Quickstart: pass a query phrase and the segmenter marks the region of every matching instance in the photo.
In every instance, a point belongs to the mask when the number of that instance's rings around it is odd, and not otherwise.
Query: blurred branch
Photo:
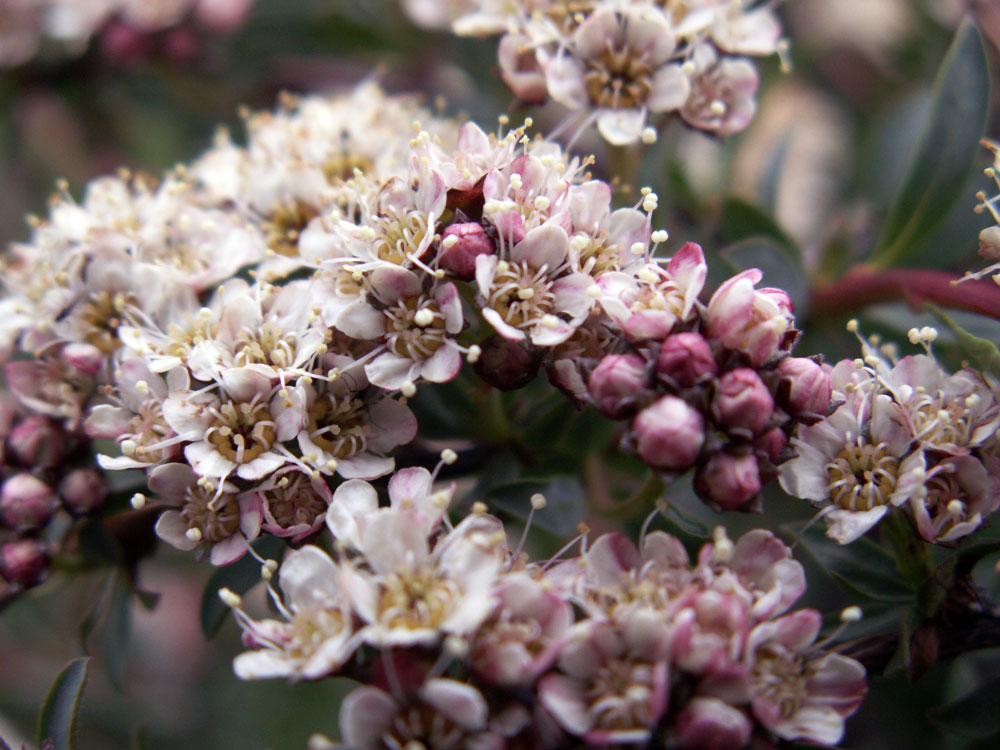
[[[879,270],[867,265],[858,265],[849,270],[844,276],[835,282],[819,285],[813,289],[810,313],[817,316],[836,314],[847,314],[861,307],[881,302],[904,300],[917,310],[927,302],[932,302],[940,306],[973,312],[1000,319],[1000,286],[991,280],[972,280],[957,284],[961,276],[950,272],[928,269],[912,269],[902,268]]]

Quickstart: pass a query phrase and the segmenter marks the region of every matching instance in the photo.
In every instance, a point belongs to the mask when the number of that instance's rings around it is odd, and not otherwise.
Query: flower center
[[[845,510],[858,511],[867,511],[886,504],[895,488],[898,477],[899,460],[888,453],[888,447],[884,442],[876,445],[865,443],[858,437],[855,444],[847,444],[835,458],[826,467],[828,482],[827,488],[832,502]]]
[[[375,222],[376,235],[372,247],[373,253],[381,260],[403,266],[412,258],[418,258],[428,249],[423,246],[429,232],[433,234],[433,227],[429,225],[429,218],[426,214],[416,211],[407,211],[403,209],[387,208],[385,213],[377,218]]]
[[[653,665],[638,661],[615,660],[600,669],[587,689],[588,712],[594,720],[594,725],[603,729],[648,729],[653,721],[648,704],[653,691]]]
[[[585,87],[591,102],[598,108],[620,108],[631,109],[641,107],[649,96],[652,86],[651,79],[653,71],[641,54],[637,55],[625,44],[620,50],[610,46],[598,59],[589,61],[590,69],[584,76]]]
[[[285,529],[299,525],[311,526],[319,516],[325,513],[328,507],[328,501],[318,493],[304,475],[300,475],[282,486],[281,482],[274,488],[262,493],[268,509],[276,524]]]
[[[779,708],[782,718],[788,718],[799,708],[806,693],[806,666],[801,658],[784,648],[776,645],[765,645],[758,649],[755,655],[755,662],[752,672],[752,682],[756,693],[774,703]]]
[[[234,495],[226,493],[218,496],[206,486],[196,484],[187,489],[185,495],[185,503],[180,512],[190,528],[199,530],[203,541],[212,544],[226,539],[239,532],[240,512],[238,503]]]
[[[328,394],[317,398],[309,411],[309,434],[314,444],[322,450],[337,459],[347,458],[365,450],[366,444],[366,429],[367,419],[362,415],[365,407],[363,400],[346,397],[339,399],[332,395]]]
[[[526,328],[536,323],[546,314],[550,313],[554,305],[554,295],[551,291],[545,267],[535,272],[526,262],[516,263],[500,261],[497,266],[489,299],[489,306],[499,314],[506,323],[516,328]]]
[[[412,630],[421,629],[436,629],[454,611],[455,603],[462,594],[453,581],[439,577],[435,569],[430,567],[423,567],[416,571],[398,572],[386,577],[378,605],[378,621],[387,627]]]
[[[299,339],[295,333],[282,331],[272,323],[266,321],[257,329],[244,328],[239,332],[234,348],[234,361],[237,366],[244,366],[252,364],[266,364],[280,369],[289,367],[294,363]]]
[[[296,201],[275,209],[261,226],[265,233],[267,246],[277,254],[288,257],[297,257],[299,253],[297,244],[300,233],[318,213],[316,208],[302,201]]]
[[[255,399],[250,402],[226,402],[219,407],[210,409],[210,413],[215,419],[208,429],[205,438],[220,455],[240,465],[252,461],[271,448],[276,439],[275,426],[266,404]]]
[[[135,297],[130,294],[117,293],[113,294],[103,291],[90,294],[82,305],[80,316],[85,325],[84,340],[106,354],[114,353],[121,345],[117,332],[122,321],[121,316],[126,307],[135,302]]]
[[[447,337],[444,317],[440,312],[436,302],[428,299],[424,294],[404,299],[397,305],[384,311],[390,320],[387,330],[388,347],[394,354],[419,362],[431,357],[444,343]]]

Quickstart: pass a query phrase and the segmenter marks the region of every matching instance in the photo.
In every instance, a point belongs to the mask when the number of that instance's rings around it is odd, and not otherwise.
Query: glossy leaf
[[[920,138],[913,153],[902,183],[898,189],[871,259],[874,264],[883,267],[904,262],[918,249],[919,243],[945,217],[958,196],[979,151],[979,141],[985,126],[989,100],[989,84],[988,65],[981,40],[974,24],[966,21],[960,28],[938,74],[931,107]]]
[[[55,750],[72,750],[75,725],[81,697],[86,682],[89,657],[82,657],[73,660],[61,671],[51,686],[41,710],[38,721],[38,741],[40,745],[47,739],[51,739]]]
[[[101,644],[107,675],[112,686],[120,692],[124,692],[128,645],[131,632],[131,617],[132,589],[124,575],[118,574],[111,590],[110,599],[101,639]]]
[[[200,624],[206,638],[211,638],[219,631],[230,610],[219,598],[218,592],[222,588],[228,588],[238,594],[244,593],[261,581],[261,565],[252,555],[247,554],[235,563],[216,569],[208,581],[203,592],[200,610]],[[287,546],[280,538],[269,536],[253,542],[253,548],[262,558],[279,560]]]
[[[800,542],[814,559],[847,591],[871,600],[891,602],[913,602],[917,592],[901,578],[893,558],[881,547],[868,539],[862,538],[848,545],[841,545],[825,536],[822,529],[812,527],[801,534]]]
[[[934,709],[929,712],[930,719],[949,731],[966,737],[979,738],[989,737],[1000,732],[1000,677],[980,686],[968,694],[957,700]]]
[[[539,527],[556,535],[567,537],[573,534],[578,524],[583,518],[586,508],[585,492],[578,479],[572,476],[557,476],[544,480],[535,480],[529,479],[506,483],[493,488],[483,497],[488,506],[495,506],[520,518],[527,518],[531,508],[530,497],[538,492],[546,498],[546,507],[535,513],[533,523]]]

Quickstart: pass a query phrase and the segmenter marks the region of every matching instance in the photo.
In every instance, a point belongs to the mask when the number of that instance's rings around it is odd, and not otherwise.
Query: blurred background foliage
[[[639,185],[649,185],[661,196],[656,225],[669,229],[673,250],[688,239],[703,243],[712,273],[708,288],[740,267],[761,266],[767,285],[788,288],[797,304],[800,356],[821,353],[830,361],[858,355],[858,343],[843,327],[849,317],[860,317],[863,331],[898,341],[907,354],[906,329],[941,322],[897,294],[862,308],[837,281],[856,264],[887,257],[885,229],[899,218],[900,193],[922,183],[912,157],[941,98],[979,73],[959,67],[943,90],[933,84],[968,4],[960,0],[791,0],[780,7],[792,45],[793,71],[783,74],[776,60],[764,61],[758,116],[747,132],[721,143],[672,122],[638,163]],[[110,65],[96,48],[75,60],[43,61],[0,73],[0,242],[24,239],[26,213],[43,213],[55,180],[64,177],[77,197],[89,178],[124,166],[154,174],[203,150],[220,124],[240,134],[240,107],[271,108],[279,92],[333,91],[374,75],[389,91],[419,91],[426,102],[490,127],[500,113],[533,116],[539,133],[552,129],[562,117],[558,107],[519,110],[496,75],[495,43],[414,28],[393,0],[260,0],[242,30],[206,45],[184,66],[153,58],[130,66]],[[237,628],[229,620],[207,641],[201,625],[217,622],[214,589],[238,583],[215,581],[201,600],[212,570],[161,544],[155,557],[141,563],[135,587],[156,596],[133,596],[132,583],[96,564],[60,575],[3,611],[0,623],[0,734],[13,748],[33,741],[35,718],[51,681],[69,659],[85,651],[93,656],[79,720],[78,748],[302,748],[313,731],[336,736],[337,708],[347,680],[291,685],[279,682],[240,683],[231,674],[231,659],[240,649]],[[551,554],[584,520],[596,534],[621,525],[622,501],[642,485],[641,464],[616,450],[616,426],[591,412],[578,413],[543,380],[510,395],[489,390],[470,374],[442,387],[423,387],[414,403],[422,438],[398,459],[400,467],[426,460],[446,438],[469,447],[459,465],[465,502],[486,498],[503,515],[515,537],[532,491],[544,490],[550,505],[540,516],[534,554]],[[1000,651],[981,651],[936,665],[914,686],[900,667],[871,682],[869,699],[849,724],[843,747],[997,747],[999,689],[976,691],[1000,674]],[[914,597],[890,557],[873,545],[843,552],[810,532],[796,549],[811,582],[805,603],[830,613],[857,602],[868,616],[844,638],[903,626],[905,604]],[[974,146],[980,125],[945,109],[944,134],[962,134],[966,161],[954,158],[945,197],[918,210],[939,220],[908,237],[885,264],[959,272],[979,267],[976,234],[989,222],[972,212],[991,154]],[[682,479],[667,490],[672,509],[660,523],[696,548],[712,526],[723,522],[733,535],[762,524],[795,537],[811,510],[772,484],[765,493],[766,517],[713,514]],[[1000,323],[987,317],[957,311],[952,316],[967,332],[1000,341]],[[988,65],[996,73],[1000,18],[980,13]],[[576,148],[597,154],[597,172],[621,160],[594,137],[583,137]],[[977,566],[976,581],[998,595],[994,553]],[[968,356],[944,327],[937,349],[955,365]],[[995,99],[981,111],[988,135],[1000,136]],[[251,582],[258,574],[252,566],[226,574]],[[635,201],[634,186],[621,184],[621,203]],[[267,607],[258,589],[250,609]],[[629,513],[636,531],[643,511]]]

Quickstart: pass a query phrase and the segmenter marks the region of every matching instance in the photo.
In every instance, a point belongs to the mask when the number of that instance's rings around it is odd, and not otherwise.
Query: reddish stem
[[[918,310],[928,301],[943,307],[970,311],[1000,319],[1000,287],[993,280],[971,280],[954,284],[962,276],[950,272],[927,269],[910,269],[902,268],[879,270],[865,264],[852,267],[840,280],[814,288],[812,298],[811,315],[826,315],[851,312],[869,304],[902,299]]]

